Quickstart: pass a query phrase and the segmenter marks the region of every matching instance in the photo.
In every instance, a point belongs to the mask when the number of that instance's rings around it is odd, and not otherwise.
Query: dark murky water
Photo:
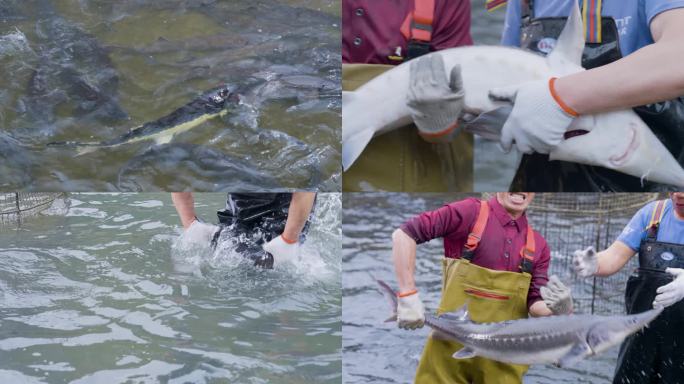
[[[127,0],[114,2],[97,0],[3,0],[0,6],[0,152],[3,189],[60,190],[153,190],[166,189],[221,190],[305,188],[339,191],[340,161],[340,0],[170,1]],[[239,89],[240,103],[227,109],[225,116],[216,117],[177,134],[170,143],[157,145],[152,141],[142,141],[77,156],[77,147],[45,145],[58,141],[97,142],[118,138],[130,129],[161,118],[222,83]]]

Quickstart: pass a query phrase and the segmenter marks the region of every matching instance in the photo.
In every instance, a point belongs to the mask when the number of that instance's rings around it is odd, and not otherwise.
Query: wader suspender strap
[[[473,260],[475,250],[479,244],[487,223],[489,215],[489,204],[485,201],[481,201],[479,212],[474,225],[468,236],[461,258],[471,261]],[[521,272],[531,273],[533,266],[535,249],[536,248],[533,230],[529,222],[527,228],[526,242],[525,246],[521,249],[521,254],[522,260],[520,266]]]
[[[469,234],[461,257],[470,261],[473,259],[475,250],[478,246],[487,223],[489,214],[489,206],[487,201],[481,201],[479,212],[474,225],[470,233]]]
[[[432,35],[432,25],[434,17],[435,0],[414,0],[414,10],[407,15],[402,25],[400,30],[402,34],[408,41],[406,59],[411,59],[429,53],[430,43]]]
[[[661,200],[656,203],[652,212],[651,218],[647,227],[646,226],[647,234],[647,238],[655,241],[657,237],[658,228],[663,216],[667,200]]]
[[[501,7],[507,3],[507,0],[486,0],[485,9],[489,12],[493,11]]]
[[[583,24],[585,32],[585,41],[588,43],[602,43],[602,0],[580,0]],[[534,19],[534,0],[528,0],[528,12],[527,14],[530,20]],[[489,11],[489,2],[500,3],[494,6],[494,7],[498,8],[507,2],[503,1],[488,0],[487,4],[487,8]]]

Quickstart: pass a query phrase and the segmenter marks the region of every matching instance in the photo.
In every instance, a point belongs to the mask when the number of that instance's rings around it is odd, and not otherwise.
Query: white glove
[[[570,288],[564,285],[556,275],[552,275],[549,279],[548,285],[540,287],[540,291],[542,298],[549,309],[556,315],[562,315],[571,314],[573,310],[573,302]]]
[[[509,152],[514,142],[518,150],[523,153],[530,153],[534,152],[547,154],[563,140],[565,133],[575,117],[565,111],[553,97],[550,89],[549,80],[538,80],[513,87],[491,90],[489,94],[490,98],[501,101],[506,100],[514,103],[513,109],[502,129],[501,138],[501,145],[505,152]]]
[[[676,277],[673,281],[656,289],[657,295],[653,303],[654,308],[659,307],[667,307],[678,302],[684,298],[684,269],[678,268],[667,268],[666,272]]]
[[[298,260],[300,255],[300,244],[297,242],[291,244],[285,241],[281,235],[264,244],[262,248],[273,256],[274,260],[274,266],[279,265],[285,262],[294,262]]]
[[[598,258],[594,249],[591,245],[584,250],[577,250],[574,252],[573,261],[575,271],[582,277],[589,277],[595,275],[598,271]]]
[[[410,82],[408,91],[407,104],[414,122],[418,128],[421,135],[427,142],[450,142],[460,130],[456,129],[460,117],[464,107],[464,93],[461,75],[460,66],[454,66],[450,73],[450,80],[447,79],[443,59],[440,54],[433,54],[410,61]]]
[[[196,219],[191,224],[185,231],[183,235],[183,241],[187,244],[199,244],[208,246],[219,227],[215,225],[202,222]]]
[[[398,297],[397,318],[398,327],[404,329],[409,329],[413,330],[417,328],[422,328],[424,325],[424,307],[422,302],[417,292],[408,296]]]

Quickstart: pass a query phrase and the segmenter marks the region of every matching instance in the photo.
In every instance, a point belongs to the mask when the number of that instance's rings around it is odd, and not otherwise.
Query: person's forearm
[[[313,192],[294,192],[290,204],[285,228],[282,235],[286,239],[293,241],[296,241],[299,237],[307,220],[308,219],[314,204],[316,194]]]
[[[553,315],[553,313],[544,302],[543,300],[541,300],[534,302],[529,308],[529,314],[533,317],[538,317],[549,316]]]
[[[416,289],[414,274],[415,270],[416,246],[416,242],[400,229],[396,229],[392,235],[392,255],[400,293],[408,292]]]
[[[675,9],[654,17],[651,27],[656,43],[644,47],[621,59],[604,66],[559,78],[555,84],[556,91],[561,99],[580,114],[591,114],[633,107],[671,99],[684,95],[684,68],[681,63],[684,58],[684,45],[681,40],[684,30],[681,20],[684,15],[684,9]]]
[[[595,276],[609,276],[621,270],[631,257],[635,255],[636,252],[620,241],[616,241],[607,249],[598,253],[597,255],[598,261],[598,270]]]
[[[184,229],[186,229],[195,221],[196,217],[194,206],[194,200],[192,192],[176,192],[172,194],[172,200],[175,207],[177,211]]]

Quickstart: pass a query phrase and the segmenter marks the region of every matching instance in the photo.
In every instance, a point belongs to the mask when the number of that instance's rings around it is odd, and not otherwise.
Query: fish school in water
[[[233,1],[141,0],[0,0],[0,165],[0,383],[91,383],[558,384],[684,384],[684,0],[237,0]]]

